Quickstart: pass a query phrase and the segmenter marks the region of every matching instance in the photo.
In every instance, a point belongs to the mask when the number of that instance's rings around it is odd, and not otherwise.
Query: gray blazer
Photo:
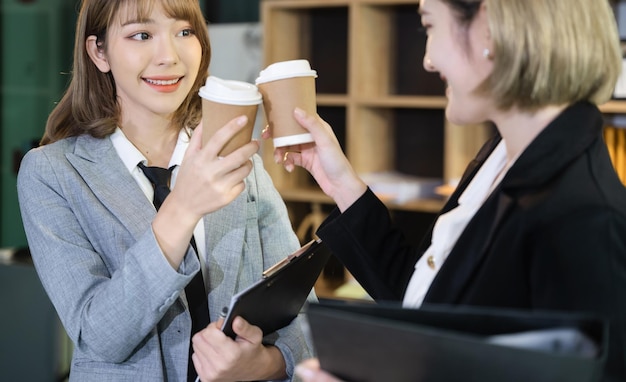
[[[27,238],[37,272],[75,348],[71,366],[71,381],[185,381],[186,376],[189,336],[191,321],[182,292],[200,266],[192,249],[188,252],[178,271],[171,268],[157,244],[151,225],[156,212],[120,159],[109,139],[97,139],[85,135],[62,140],[30,151],[22,161],[18,177],[18,197]],[[246,180],[247,190],[226,207],[204,217],[209,289],[208,297],[211,320],[215,321],[223,307],[228,305],[232,295],[259,279],[263,270],[301,246],[291,227],[285,206],[262,165],[261,159],[255,155],[253,172]],[[299,318],[287,327],[264,339],[279,348],[284,356],[290,377],[296,363],[312,355]]]

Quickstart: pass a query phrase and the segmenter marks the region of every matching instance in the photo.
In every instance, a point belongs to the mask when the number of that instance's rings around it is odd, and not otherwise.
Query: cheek
[[[199,42],[197,40],[194,44],[190,44],[182,49],[183,55],[184,53],[185,60],[189,69],[189,75],[197,76],[200,65],[202,58],[202,50]]]
[[[145,53],[140,49],[131,50],[126,48],[121,47],[115,50],[114,50],[113,46],[110,52],[115,52],[115,54],[108,56],[108,61],[112,71],[127,75],[131,72],[136,72],[141,70],[147,60],[145,57]]]

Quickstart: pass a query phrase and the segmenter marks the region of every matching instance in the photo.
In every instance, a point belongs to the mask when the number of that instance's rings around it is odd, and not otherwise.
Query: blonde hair
[[[479,94],[487,94],[496,101],[499,108],[505,110],[515,106],[523,110],[532,110],[543,106],[569,104],[579,101],[588,101],[595,104],[600,104],[610,99],[621,70],[622,56],[615,17],[608,0],[483,0],[487,11],[493,48],[490,55],[494,61],[494,68],[491,74],[477,90]],[[442,0],[452,8],[461,24],[469,24],[479,8],[480,0]],[[473,14],[467,15],[469,9]]]
[[[607,0],[525,0],[521,1],[501,0],[485,0],[493,43],[494,69],[484,85],[503,110],[515,105],[521,109],[533,109],[548,105],[570,104],[579,101],[588,101],[595,104],[601,104],[610,98],[621,70],[622,56],[615,17]]]
[[[197,0],[82,0],[76,27],[73,66],[70,83],[63,97],[48,117],[45,132],[40,143],[44,145],[68,137],[87,133],[97,138],[106,137],[114,131],[120,118],[120,108],[118,104],[114,79],[110,73],[101,73],[87,54],[86,41],[89,36],[96,36],[98,43],[105,50],[107,30],[118,16],[147,19],[155,3],[159,2],[168,16],[189,21],[202,48],[202,56],[197,78],[189,94],[173,115],[171,123],[180,129],[187,126],[193,128],[201,121],[201,102],[197,92],[207,79],[210,59],[210,46],[207,26]],[[119,9],[126,9],[126,15],[119,15]]]

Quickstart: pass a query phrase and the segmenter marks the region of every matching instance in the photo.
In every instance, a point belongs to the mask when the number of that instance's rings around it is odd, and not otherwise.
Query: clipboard
[[[263,272],[263,278],[249,287],[232,297],[229,307],[225,308],[226,314],[221,330],[233,340],[236,336],[232,329],[232,322],[236,316],[240,316],[250,323],[261,328],[264,336],[286,326],[299,314],[324,267],[331,255],[330,250],[324,245],[320,239],[313,239],[296,251]]]
[[[400,304],[322,300],[307,305],[307,316],[314,346],[322,368],[343,380],[364,382],[387,380],[397,382],[452,382],[457,381],[506,382],[589,382],[601,380],[608,351],[608,323],[604,318],[568,312],[531,312],[518,310],[439,305],[428,305],[418,309],[403,308]],[[568,344],[572,345],[567,349],[555,345]]]

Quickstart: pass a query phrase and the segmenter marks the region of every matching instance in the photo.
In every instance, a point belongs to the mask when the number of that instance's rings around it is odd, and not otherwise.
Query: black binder
[[[406,309],[391,303],[345,302],[321,299],[320,303],[308,305],[307,316],[315,349],[322,368],[346,381],[442,382],[467,381],[492,382],[585,382],[598,381],[601,377],[607,353],[608,325],[606,320],[590,315],[555,312],[538,312],[438,305],[425,306],[419,309]]]
[[[232,321],[236,316],[240,316],[252,324],[260,327],[265,335],[288,325],[299,313],[331,254],[330,250],[318,239],[309,242],[300,249],[265,271],[261,280],[232,297],[222,328],[223,332],[232,338],[237,337],[232,329]]]

